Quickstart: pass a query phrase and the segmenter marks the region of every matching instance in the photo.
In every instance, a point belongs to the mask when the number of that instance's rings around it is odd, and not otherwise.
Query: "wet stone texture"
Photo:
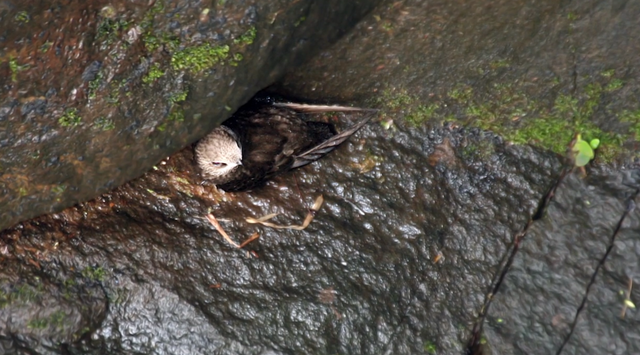
[[[596,163],[609,163],[618,160],[637,165],[640,161],[640,84],[639,80],[640,62],[634,59],[640,50],[640,35],[637,30],[640,3],[624,1],[495,1],[484,3],[442,0],[425,4],[421,1],[397,1],[380,6],[337,45],[322,52],[301,69],[288,73],[277,90],[302,97],[342,101],[367,101],[391,111],[390,119],[403,118],[411,124],[453,121],[494,131],[513,142],[534,144],[562,154],[575,132],[581,132],[587,139],[600,138],[602,143]]]
[[[496,264],[493,255],[503,253],[511,235],[526,221],[558,169],[558,160],[527,147],[505,146],[498,137],[478,131],[468,132],[458,127],[401,129],[391,133],[374,124],[364,129],[355,140],[324,160],[303,169],[299,174],[283,176],[256,193],[220,194],[201,184],[192,162],[192,149],[186,149],[143,177],[97,199],[53,215],[26,222],[3,233],[2,240],[9,252],[2,262],[7,274],[16,264],[39,270],[40,280],[31,280],[30,287],[38,289],[40,283],[58,285],[57,294],[39,293],[28,300],[22,299],[10,280],[3,281],[3,296],[7,301],[0,314],[10,329],[3,329],[6,349],[11,349],[11,339],[27,337],[31,348],[62,346],[91,353],[100,350],[151,353],[291,353],[417,353],[433,346],[445,353],[460,352]],[[35,329],[16,328],[6,312],[26,303],[37,309],[43,300],[69,292],[69,299],[80,297],[67,279],[83,285],[94,278],[104,289],[104,297],[91,302],[95,307],[107,305],[107,317],[98,325],[83,329],[85,318],[67,319],[62,333],[48,321],[40,331],[59,332],[39,339]],[[275,221],[284,224],[300,222],[312,200],[321,193],[326,202],[306,231],[278,230],[246,224],[245,218],[274,212],[283,213]],[[261,237],[240,251],[225,241],[203,217],[211,210],[237,242],[257,231]],[[75,270],[75,277],[58,275],[60,270]],[[22,311],[22,317],[31,321],[39,315]],[[482,144],[483,152],[470,148]]]
[[[555,353],[566,337],[596,266],[609,245],[615,228],[628,204],[628,198],[640,184],[640,170],[591,177],[584,179],[572,175],[561,185],[546,218],[535,224],[519,254],[501,292],[495,296],[487,326],[487,334],[491,345],[497,354]],[[563,353],[572,354],[634,354],[640,352],[640,316],[636,310],[627,309],[622,318],[625,297],[637,301],[640,293],[634,289],[627,295],[630,280],[638,279],[639,271],[638,254],[640,250],[640,209],[636,208],[625,220],[610,255],[591,289],[585,308],[581,314],[574,333],[568,341]]]
[[[569,337],[562,353],[573,354],[637,353],[640,344],[636,312],[629,308],[621,319],[625,297],[636,303],[640,298],[634,288],[627,296],[630,279],[637,281],[638,265],[638,209],[628,216],[612,251],[590,290],[585,307],[571,337],[569,330],[597,264],[604,256],[614,228],[626,206],[626,200],[640,184],[638,164],[640,118],[637,98],[640,91],[638,80],[639,62],[635,59],[640,43],[637,30],[640,7],[636,2],[587,1],[497,2],[482,4],[460,1],[435,1],[425,5],[417,1],[392,2],[377,9],[335,46],[323,52],[299,70],[288,74],[278,86],[279,91],[320,99],[322,93],[330,93],[335,100],[367,100],[386,109],[382,113],[384,125],[452,122],[494,130],[508,141],[533,144],[562,154],[574,133],[607,139],[584,180],[577,171],[562,183],[544,218],[534,223],[489,310],[481,339],[486,354],[555,354]],[[491,264],[498,265],[504,249],[496,249],[484,258],[495,258]],[[475,300],[476,315],[481,311],[483,303]],[[438,353],[451,353],[437,346]],[[502,214],[514,207],[504,207]]]
[[[9,227],[20,220],[55,211],[94,197],[142,174],[158,161],[200,138],[225,119],[259,90],[273,82],[289,67],[309,58],[311,54],[333,42],[374,6],[377,1],[301,1],[279,2],[257,1],[122,1],[8,1],[0,3],[0,189],[0,230]]]
[[[225,194],[202,182],[194,163],[192,145],[163,160],[145,175],[101,196],[57,213],[22,222],[0,233],[0,353],[77,354],[121,353],[168,354],[462,354],[515,236],[532,216],[564,167],[561,154],[576,130],[603,138],[603,146],[583,178],[581,171],[572,172],[559,186],[547,212],[532,225],[489,308],[481,340],[485,354],[554,354],[565,340],[589,282],[630,196],[640,183],[636,159],[637,62],[639,6],[634,2],[582,1],[491,2],[423,1],[383,2],[338,43],[273,86],[272,90],[317,101],[381,107],[380,121],[367,126],[331,155],[250,193]],[[628,308],[621,319],[625,298],[638,305],[640,298],[636,287],[626,294],[629,280],[638,276],[639,208],[626,218],[611,253],[595,279],[573,334],[563,349],[566,354],[638,353],[638,311]],[[313,200],[321,194],[325,202],[308,228],[301,231],[270,228],[247,223],[245,219],[277,212],[276,224],[300,224]],[[228,243],[204,217],[212,212],[237,243],[258,232],[260,237],[240,250]],[[350,114],[314,118],[336,122],[340,129],[358,119]],[[192,109],[204,101],[188,100]]]

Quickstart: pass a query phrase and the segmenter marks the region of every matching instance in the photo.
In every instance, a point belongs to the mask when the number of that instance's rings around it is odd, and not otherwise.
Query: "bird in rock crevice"
[[[335,149],[374,117],[378,110],[341,106],[312,105],[289,103],[252,102],[239,110],[231,117],[197,143],[195,150],[197,163],[201,169],[203,177],[225,191],[241,191],[253,189],[261,186],[272,177],[303,166],[319,159]],[[321,113],[324,112],[364,112],[364,116],[359,122],[338,133],[332,124],[321,122],[305,120],[301,117],[305,113]]]

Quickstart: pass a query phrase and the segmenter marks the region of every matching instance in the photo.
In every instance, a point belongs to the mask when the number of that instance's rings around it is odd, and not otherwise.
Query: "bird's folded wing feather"
[[[283,107],[291,109],[297,111],[305,113],[311,113],[334,112],[363,112],[368,111],[373,112],[377,112],[377,110],[373,109],[354,107],[345,106],[329,105],[314,105],[310,104],[288,103],[274,103],[273,106],[279,107]]]
[[[366,109],[358,109],[361,111],[363,110],[370,111],[361,121],[356,124],[333,136],[325,141],[302,153],[294,156],[294,161],[291,169],[297,168],[308,164],[322,157],[333,150],[366,124],[374,117],[378,110]]]

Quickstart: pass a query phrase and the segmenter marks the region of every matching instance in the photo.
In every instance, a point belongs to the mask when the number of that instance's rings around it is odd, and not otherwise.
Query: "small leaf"
[[[600,144],[600,140],[596,138],[594,139],[592,139],[589,143],[592,149],[597,149]]]
[[[629,308],[634,309],[636,308],[634,303],[630,300],[629,299],[625,299],[624,304],[625,302],[625,305]]]
[[[386,130],[390,129],[393,124],[393,120],[389,119],[390,120],[382,121],[381,123],[382,127]]]
[[[593,149],[589,144],[589,143],[583,140],[578,136],[576,141],[572,148],[572,151],[574,155],[574,161],[575,159],[574,165],[577,167],[582,167],[588,164],[590,160],[594,159],[594,153]]]

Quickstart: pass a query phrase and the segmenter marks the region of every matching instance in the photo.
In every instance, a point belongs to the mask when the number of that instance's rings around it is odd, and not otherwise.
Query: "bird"
[[[247,191],[263,186],[272,177],[306,165],[319,159],[335,149],[374,117],[378,110],[354,107],[304,104],[287,102],[255,101],[242,107],[228,119],[199,141],[195,148],[195,159],[202,173],[202,177],[226,192]],[[304,120],[301,116],[305,113],[320,113],[323,112],[365,112],[364,118],[338,134],[332,124],[308,120]]]

